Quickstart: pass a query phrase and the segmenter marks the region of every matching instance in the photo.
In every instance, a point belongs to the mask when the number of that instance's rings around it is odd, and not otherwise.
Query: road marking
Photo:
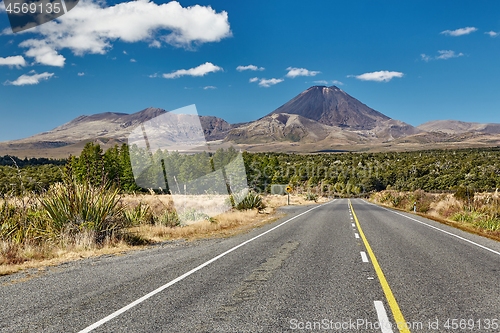
[[[363,251],[360,252],[362,260],[362,261],[367,263],[368,261],[368,259],[366,253]]]
[[[467,242],[481,248],[498,255],[500,255],[500,252],[487,247],[482,245],[463,237],[457,235],[439,228],[413,218],[392,210],[373,204],[371,204],[377,207],[381,208],[393,213],[404,217],[411,220],[419,223],[428,227],[442,232]]]
[[[352,223],[352,227],[355,227],[356,226],[355,223]]]
[[[411,333],[409,329],[404,324],[406,322],[392,291],[389,285],[374,253],[369,244],[367,239],[362,230],[358,219],[352,205],[351,201],[349,199],[349,204],[357,226],[359,233],[367,251],[375,270],[385,295],[392,312],[396,325],[400,323],[399,328],[400,333]]]
[[[355,238],[358,239],[360,238],[358,233],[355,233]]]
[[[244,242],[224,252],[189,271],[140,298],[116,311],[104,318],[78,332],[79,333],[85,333],[90,332],[107,322],[115,318],[134,307],[171,286],[221,258],[241,247],[253,241],[295,219],[310,212],[315,209],[334,202],[335,200],[331,201],[312,208],[287,220],[276,226]]]
[[[383,302],[379,301],[374,301],[374,303],[378,318],[378,320],[382,333],[393,333],[392,327],[387,315]]]

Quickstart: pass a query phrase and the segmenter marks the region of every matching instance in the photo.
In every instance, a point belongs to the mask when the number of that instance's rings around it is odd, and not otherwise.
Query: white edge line
[[[90,332],[96,328],[111,320],[132,308],[153,296],[189,276],[201,269],[230,253],[243,246],[268,233],[297,218],[308,213],[313,210],[331,203],[336,200],[331,201],[326,203],[312,208],[287,220],[276,226],[234,247],[224,252],[189,271],[164,285],[163,285],[158,288],[127,305],[89,326],[78,332],[79,333],[86,333]]]
[[[374,305],[377,313],[378,319],[382,333],[393,333],[392,326],[388,318],[387,313],[384,306],[382,301],[374,301]]]
[[[362,260],[362,261],[366,263],[369,262],[366,254],[364,251],[362,251],[360,252]]]
[[[393,213],[404,217],[413,221],[417,222],[430,228],[432,228],[462,240],[474,245],[491,252],[495,254],[500,255],[500,252],[494,250],[482,245],[470,240],[439,228],[413,218],[400,213],[387,208],[383,207],[370,203],[368,203],[389,211]]]

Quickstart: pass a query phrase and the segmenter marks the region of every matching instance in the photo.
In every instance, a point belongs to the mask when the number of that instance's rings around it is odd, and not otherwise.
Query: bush
[[[472,201],[474,198],[474,190],[461,186],[460,187],[459,186],[454,194],[454,197],[458,200],[465,202]]]
[[[137,225],[144,223],[151,222],[149,223],[155,222],[152,220],[153,216],[148,205],[141,202],[137,206],[130,210],[123,210],[123,215],[128,225],[132,226]]]
[[[239,210],[243,210],[256,209],[261,210],[265,208],[265,204],[263,202],[262,196],[254,192],[249,192],[247,195],[242,198],[236,194],[231,195],[233,196],[232,201],[235,202],[235,208]]]
[[[312,201],[313,201],[317,202],[318,198],[318,195],[313,193],[312,193],[309,192],[304,195],[305,200]]]
[[[180,225],[181,220],[178,215],[176,211],[165,210],[164,213],[154,218],[155,224],[170,227],[175,227]]]
[[[110,236],[121,229],[126,226],[126,219],[123,217],[122,208],[119,203],[118,189],[110,189],[107,185],[93,186],[88,183],[79,184],[74,180],[64,181],[64,184],[59,183],[52,186],[46,194],[40,199],[40,203],[44,208],[48,217],[52,220],[51,227],[54,233],[58,235],[66,234],[75,235],[80,232],[90,231],[94,232],[96,242],[101,243],[108,236]]]

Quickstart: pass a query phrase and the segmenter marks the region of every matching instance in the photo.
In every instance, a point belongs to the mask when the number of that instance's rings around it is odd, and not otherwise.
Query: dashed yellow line
[[[371,260],[381,285],[386,298],[390,307],[398,329],[400,333],[411,333],[407,326],[406,322],[392,291],[378,262],[373,251],[370,246],[367,239],[362,230],[358,219],[353,208],[351,201],[349,199],[349,206],[350,208],[360,235]]]

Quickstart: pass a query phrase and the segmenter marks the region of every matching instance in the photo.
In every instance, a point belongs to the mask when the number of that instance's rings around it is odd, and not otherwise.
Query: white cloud
[[[80,76],[84,76],[86,74],[84,72],[80,72],[76,75]]]
[[[427,62],[431,60],[432,58],[431,56],[424,54],[422,54],[420,55],[422,60]]]
[[[24,53],[28,57],[35,58],[35,62],[44,65],[54,66],[59,67],[63,67],[65,63],[65,59],[62,55],[58,54],[54,48],[42,40],[29,39],[19,44],[22,47],[26,47],[30,49]]]
[[[254,78],[250,78],[249,81],[251,83],[256,82],[260,79],[257,77],[252,77]]]
[[[131,43],[138,42],[147,42],[157,45],[154,41],[161,40],[177,47],[192,48],[197,45],[209,42],[217,42],[224,38],[231,36],[231,32],[227,12],[223,11],[218,13],[209,6],[196,5],[183,8],[177,1],[159,4],[146,0],[124,2],[108,7],[103,0],[81,0],[73,10],[55,20],[25,31],[25,33],[34,33],[40,35],[39,39],[28,39],[21,45],[28,48],[26,55],[40,52],[39,47],[50,48],[52,55],[65,59],[57,52],[63,49],[70,49],[75,55],[94,54],[104,54],[111,48],[113,42],[118,41]],[[60,59],[55,66],[61,66]],[[50,65],[50,61],[42,64]]]
[[[181,69],[168,74],[163,74],[163,77],[167,79],[174,79],[178,78],[182,76],[203,76],[209,73],[213,72],[217,72],[223,70],[222,68],[213,64],[209,62],[207,62],[194,68],[188,69]]]
[[[489,35],[491,37],[497,37],[500,33],[498,32],[492,31],[488,31],[490,32],[485,32],[485,34]]]
[[[310,71],[304,68],[299,68],[289,67],[287,68],[288,72],[285,77],[294,78],[298,76],[315,76],[322,72],[316,71]]]
[[[241,65],[236,68],[236,70],[241,72],[242,71],[248,70],[255,71],[262,71],[266,69],[263,67],[258,67],[254,65],[251,64],[247,66],[241,66]]]
[[[374,72],[370,72],[355,76],[354,77],[360,80],[367,81],[388,82],[392,79],[395,78],[399,78],[403,77],[404,74],[402,72],[388,71],[378,71]]]
[[[326,85],[330,83],[329,82],[325,80],[320,80],[316,81],[313,81],[313,83],[322,85]]]
[[[131,60],[130,58],[130,62],[135,63],[137,62],[136,59],[132,58]]]
[[[0,57],[0,66],[4,65],[6,66],[19,68],[25,66],[26,66],[26,62],[24,58],[25,57],[18,55],[20,56],[12,56],[6,57],[4,58]]]
[[[39,83],[39,82],[43,80],[47,80],[55,74],[46,72],[40,74],[36,74],[36,72],[32,71],[28,74],[33,74],[31,75],[26,74],[22,75],[14,81],[7,81],[3,84],[8,85],[22,86],[25,85],[35,85]]]
[[[439,55],[436,58],[436,59],[447,60],[447,59],[459,57],[464,56],[464,54],[462,53],[455,53],[455,51],[451,50],[440,50],[438,51]]]
[[[128,54],[127,51],[126,52],[124,49],[123,54],[127,55]]]
[[[473,27],[464,27],[466,28],[461,28],[454,30],[446,30],[441,32],[441,34],[457,37],[458,36],[467,35],[478,30],[477,28]]]
[[[202,88],[205,90],[209,90],[218,89],[214,86],[206,86]]]
[[[334,80],[333,79],[332,84],[337,85],[344,85],[344,83],[340,81],[336,80]]]
[[[265,87],[269,87],[273,85],[275,85],[284,81],[283,79],[275,79],[277,78],[265,79],[263,78],[262,80],[261,78],[258,84],[260,85],[258,86]]]
[[[427,62],[433,60],[447,60],[453,58],[461,57],[465,55],[464,54],[460,52],[461,53],[456,53],[455,51],[451,50],[439,50],[437,56],[431,56],[426,54],[422,54],[420,55],[422,60]]]
[[[149,47],[156,48],[161,48],[161,43],[157,40],[153,40],[149,45]]]

